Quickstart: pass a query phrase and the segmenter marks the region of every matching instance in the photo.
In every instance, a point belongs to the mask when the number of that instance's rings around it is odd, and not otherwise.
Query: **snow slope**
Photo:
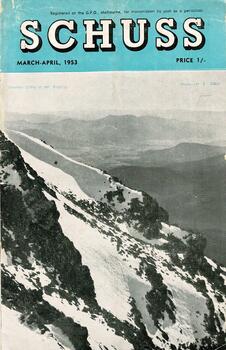
[[[133,268],[139,268],[139,257],[133,260],[132,253],[129,258],[130,260],[129,266],[125,255],[119,254],[116,247],[109,238],[105,236],[96,228],[92,228],[82,221],[65,210],[64,204],[68,202],[62,194],[57,193],[57,199],[51,198],[47,195],[50,200],[54,200],[60,215],[59,221],[64,233],[74,244],[78,249],[83,257],[83,261],[90,269],[91,275],[94,281],[95,289],[99,305],[107,310],[111,310],[118,319],[133,322],[129,316],[131,309],[129,298],[131,291],[130,284],[131,278],[143,285],[141,293],[151,289],[150,283],[144,278],[137,276]],[[164,277],[164,281],[172,293],[176,309],[175,313],[177,319],[174,325],[170,322],[163,322],[164,331],[167,333],[172,344],[179,345],[182,339],[184,343],[191,341],[196,342],[196,339],[200,339],[208,335],[203,326],[204,320],[203,315],[208,312],[205,299],[202,294],[195,289],[193,285],[181,279],[181,275],[185,275],[183,271],[178,269],[175,273],[165,267],[165,263],[170,261],[169,256],[149,244],[143,248],[143,257],[148,261],[151,255],[157,263],[157,269]],[[183,241],[186,236],[188,236],[188,232],[184,231],[177,227],[163,224],[163,235],[171,234]],[[39,173],[42,171],[42,163],[22,151],[23,158]],[[143,311],[147,329],[154,339],[159,335],[149,315],[148,321],[143,306]],[[129,241],[132,249],[134,244],[138,244],[132,237],[128,242],[128,236],[122,235],[120,237],[123,241],[123,245],[125,252],[129,247]],[[73,188],[77,198],[80,196],[80,189]],[[54,187],[57,186],[56,182],[50,182]],[[73,203],[69,203],[72,208],[76,207]],[[51,173],[51,165],[47,172]],[[156,345],[162,344],[160,343],[156,339]],[[192,327],[187,326],[192,322]],[[136,300],[136,292],[133,296]],[[63,175],[67,178],[67,174]]]
[[[40,332],[30,329],[21,323],[20,320],[21,314],[2,305],[2,323],[1,340],[2,350],[20,350],[26,346],[26,349],[41,350],[62,350],[62,345],[64,346],[64,350],[75,350],[68,340],[64,339],[62,340],[62,344],[60,344],[58,339],[54,335],[49,333],[44,335],[40,334]],[[69,347],[65,346],[66,343],[68,343]]]
[[[107,200],[102,196],[108,191],[114,191],[118,188],[123,188],[125,197],[127,200],[124,204],[117,203],[119,211],[127,204],[126,202],[138,197],[142,200],[142,196],[141,192],[129,189],[125,186],[123,186],[118,182],[113,181],[111,176],[98,169],[74,160],[64,155],[50,146],[38,139],[18,131],[11,130],[7,132],[12,139],[23,149],[34,155],[38,158],[52,165],[57,162],[57,167],[71,175],[76,179],[82,191],[86,193],[89,196],[97,200]]]
[[[2,265],[8,276],[27,291],[42,292],[41,303],[46,302],[65,316],[87,330],[87,340],[92,350],[117,350],[164,349],[168,350],[175,349],[189,348],[190,344],[201,344],[204,338],[212,338],[215,345],[220,345],[217,336],[222,334],[226,316],[224,291],[219,276],[224,273],[223,269],[211,260],[200,256],[196,259],[204,259],[206,274],[204,269],[191,272],[185,258],[190,254],[189,240],[192,234],[177,227],[163,223],[158,237],[150,240],[143,239],[137,234],[131,235],[130,222],[124,222],[119,210],[124,211],[124,204],[117,203],[117,211],[105,201],[100,202],[101,197],[98,193],[98,187],[92,192],[90,184],[94,175],[99,179],[96,183],[108,190],[120,186],[126,191],[126,204],[133,198],[142,198],[143,194],[126,188],[113,180],[101,171],[66,158],[58,152],[42,142],[19,133],[22,140],[36,144],[49,152],[49,161],[41,160],[27,151],[30,146],[23,144],[27,150],[20,148],[27,174],[21,174],[15,164],[4,166],[1,171],[6,175],[5,186],[16,190],[15,195],[21,196],[25,202],[30,191],[23,188],[22,177],[29,178],[29,187],[39,199],[41,190],[51,211],[54,205],[58,214],[56,219],[62,231],[61,239],[67,238],[81,256],[83,266],[87,266],[92,280],[95,293],[90,300],[76,294],[69,291],[70,279],[64,287],[60,276],[55,273],[55,266],[48,266],[37,258],[37,252],[33,246],[29,246],[29,255],[26,261],[19,260],[14,254],[15,245],[20,242],[10,226],[4,226],[7,241],[2,254]],[[28,349],[33,341],[37,345],[37,349],[56,349],[75,350],[72,341],[60,328],[47,322],[48,331],[42,334],[38,328],[29,328],[19,320],[21,313],[3,306],[2,310],[4,327],[3,349],[17,350],[24,343],[27,336]],[[207,326],[208,320],[212,322],[211,326],[216,328],[216,334],[212,334]],[[61,170],[65,163],[58,167],[63,158],[67,161],[66,171]],[[54,219],[50,217],[46,222],[51,229]],[[31,168],[44,180],[44,184],[39,181]],[[57,163],[53,165],[53,153],[59,157]],[[11,336],[14,329],[18,330],[14,340]],[[82,177],[86,177],[81,188],[80,181]],[[44,237],[47,245],[49,237]],[[52,254],[56,254],[53,245]],[[32,211],[32,219],[36,217]],[[215,275],[213,280],[211,270]],[[204,281],[205,287],[199,281]],[[66,251],[64,255],[70,254]]]

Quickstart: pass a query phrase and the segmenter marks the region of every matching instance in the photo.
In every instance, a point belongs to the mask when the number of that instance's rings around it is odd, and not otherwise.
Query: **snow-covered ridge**
[[[159,221],[168,221],[168,214],[159,206],[157,202],[148,195],[136,190],[126,187],[116,178],[110,176],[103,171],[76,161],[64,155],[42,141],[18,131],[8,131],[11,138],[20,148],[25,158],[32,154],[36,158],[44,162],[43,169],[47,163],[52,166],[52,172],[56,171],[56,175],[53,181],[57,184],[57,178],[61,176],[59,169],[71,176],[77,184],[83,195],[89,197],[93,200],[105,203],[121,215],[124,213],[124,220],[130,223],[131,233],[135,235],[137,230],[140,236],[150,237],[156,235],[160,228]],[[30,159],[30,165],[35,168],[37,164],[34,159]],[[40,166],[37,170],[38,174],[42,174],[43,170]],[[155,211],[155,217],[149,218]],[[68,178],[66,182],[73,182]],[[45,171],[46,177],[50,176]],[[75,189],[75,185],[71,186]],[[61,187],[65,185],[63,183]]]
[[[100,174],[102,174],[102,171],[96,168],[80,162],[74,160],[58,151],[49,145],[45,143],[39,139],[36,138],[19,131],[13,130],[9,130],[16,134],[20,135],[38,144],[47,149],[52,151],[54,153],[58,154],[64,158],[75,164],[80,165],[88,169],[91,169],[95,171]]]
[[[117,190],[117,188],[122,188],[126,192],[126,196],[130,199],[137,197],[142,201],[142,195],[140,191],[133,190],[120,183],[113,180],[111,176],[96,168],[80,162],[73,159],[65,155],[53,148],[49,145],[38,139],[19,131],[13,130],[8,131],[13,135],[18,135],[23,138],[27,139],[47,150],[54,154],[57,155],[73,164],[75,169],[79,168],[80,170],[83,169],[83,173],[82,176],[86,177],[90,174],[93,181],[97,180],[97,174],[100,177],[102,184],[101,184],[103,188],[102,191],[95,191],[91,197],[98,200],[98,199],[102,198],[101,192],[105,194],[108,190],[111,191]],[[59,167],[59,164],[56,165]],[[79,172],[77,175],[79,176]],[[86,171],[89,170],[89,172]],[[93,175],[96,174],[96,176]],[[85,193],[85,188],[84,191]]]
[[[88,200],[89,198],[81,189],[74,178],[68,174],[67,174],[55,166],[53,166],[42,161],[34,157],[30,154],[22,149],[20,149],[22,157],[23,157],[26,163],[30,164],[30,165],[39,175],[40,176],[44,178],[47,184],[52,186],[53,188],[55,187],[59,187],[62,191],[70,193],[71,192],[75,194],[81,199],[85,199]]]

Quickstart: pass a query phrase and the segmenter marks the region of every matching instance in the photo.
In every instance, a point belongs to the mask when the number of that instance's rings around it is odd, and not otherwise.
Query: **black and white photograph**
[[[3,83],[5,95],[4,114],[4,127],[1,133],[1,145],[2,279],[2,350],[183,350],[211,350],[224,349],[225,337],[225,285],[226,267],[225,252],[226,234],[225,229],[226,207],[226,102],[225,98],[226,74],[211,72],[127,72],[6,74]]]

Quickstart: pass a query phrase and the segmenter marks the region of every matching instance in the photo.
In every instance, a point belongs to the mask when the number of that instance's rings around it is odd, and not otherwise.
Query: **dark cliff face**
[[[60,281],[68,290],[72,291],[78,296],[88,297],[86,299],[95,299],[94,286],[87,267],[82,265],[80,253],[75,248],[68,238],[63,235],[62,230],[58,222],[59,214],[53,201],[49,201],[43,193],[42,190],[55,194],[45,184],[43,180],[27,165],[24,162],[18,149],[9,141],[7,141],[2,133],[0,145],[1,149],[5,149],[1,163],[3,167],[10,165],[12,170],[18,173],[20,178],[21,183],[17,188],[7,183],[7,169],[6,174],[5,183],[2,187],[2,226],[3,230],[2,241],[3,246],[6,250],[10,249],[12,254],[12,259],[17,258],[12,262],[16,264],[19,257],[20,265],[25,266],[29,266],[29,257],[31,252],[35,252],[37,259],[48,268],[54,267],[53,277],[59,276]],[[4,228],[12,231],[16,238],[14,241]],[[33,179],[28,176],[29,171]]]

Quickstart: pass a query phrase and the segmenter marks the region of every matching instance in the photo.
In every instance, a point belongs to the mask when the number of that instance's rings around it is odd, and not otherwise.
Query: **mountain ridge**
[[[158,166],[169,165],[171,162],[173,167],[177,163],[182,163],[198,161],[204,159],[216,156],[217,155],[224,155],[226,148],[218,146],[213,146],[206,144],[194,142],[192,143],[187,142],[179,143],[175,146],[161,150],[147,150],[140,153],[138,159],[133,162],[137,165],[141,164],[145,166]]]
[[[100,119],[88,120],[67,118],[53,122],[39,123],[33,123],[17,121],[5,123],[10,128],[19,130],[24,129],[33,129],[44,130],[62,137],[67,133],[67,137],[71,137],[73,142],[82,143],[87,139],[91,143],[98,143],[98,135],[102,134],[102,136],[107,144],[116,142],[117,139],[120,143],[125,144],[124,140],[129,141],[128,146],[132,141],[137,142],[150,142],[152,140],[173,140],[177,139],[184,140],[201,140],[210,141],[225,137],[225,135],[221,123],[219,126],[207,123],[191,121],[186,121],[178,119],[170,119],[152,116],[137,117],[133,115],[109,115]],[[127,137],[127,133],[130,138],[133,136],[135,140],[131,140]],[[117,130],[111,129],[112,126],[117,127]],[[48,142],[51,140],[45,140]]]

